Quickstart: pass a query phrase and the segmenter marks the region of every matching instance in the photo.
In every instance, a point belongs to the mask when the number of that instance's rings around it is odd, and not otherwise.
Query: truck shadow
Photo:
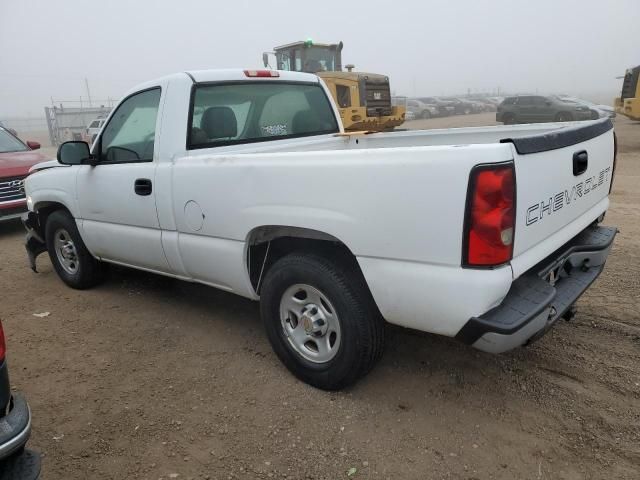
[[[519,349],[511,353],[497,356],[483,353],[453,339],[402,328],[387,324],[386,329],[387,342],[383,358],[370,374],[346,391],[350,395],[366,397],[373,394],[379,397],[388,397],[391,404],[397,403],[396,396],[404,391],[413,391],[421,396],[428,392],[457,397],[474,388],[482,390],[485,383],[493,392],[503,389],[504,381],[495,382],[506,373],[520,370],[528,357],[537,357],[530,349]],[[171,322],[181,322],[181,327],[211,335],[211,342],[221,341],[212,330],[226,332],[231,336],[225,340],[230,349],[241,349],[250,344],[252,355],[251,362],[261,362],[254,355],[271,360],[267,365],[273,375],[291,377],[273,353],[262,327],[258,303],[242,297],[210,287],[122,267],[112,266],[108,282],[100,288],[113,291],[125,289],[132,295],[139,295],[146,302],[162,302],[169,305],[172,311],[185,313],[178,318],[173,318]]]
[[[21,223],[20,219],[15,219],[11,220],[5,221],[0,221],[0,236],[4,236],[15,235],[24,232],[24,228]]]

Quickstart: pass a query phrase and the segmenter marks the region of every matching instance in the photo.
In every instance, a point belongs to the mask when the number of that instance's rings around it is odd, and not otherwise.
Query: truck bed
[[[216,148],[216,155],[259,153],[278,153],[310,151],[348,150],[426,147],[433,146],[455,146],[477,144],[490,144],[518,140],[518,144],[531,143],[531,137],[536,138],[539,145],[548,147],[553,146],[549,137],[592,128],[594,132],[610,129],[610,120],[602,119],[588,122],[572,122],[456,128],[425,130],[399,130],[390,132],[326,135],[270,142],[225,146]],[[211,154],[211,152],[196,152],[191,155]],[[574,141],[580,141],[581,137],[574,137]]]

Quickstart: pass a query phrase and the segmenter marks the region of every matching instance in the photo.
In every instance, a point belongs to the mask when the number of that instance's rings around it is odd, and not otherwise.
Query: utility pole
[[[88,80],[85,76],[85,82],[86,90],[88,98],[89,105],[90,109],[92,106],[91,95],[90,93]]]

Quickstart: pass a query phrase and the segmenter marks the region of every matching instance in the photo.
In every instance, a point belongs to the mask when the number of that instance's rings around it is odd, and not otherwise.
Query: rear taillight
[[[612,168],[610,185],[609,194],[611,194],[612,189],[613,185],[616,168],[617,162],[617,152],[618,148],[617,143],[617,137],[615,133],[616,132],[613,133],[614,139],[614,148],[613,163]]]
[[[4,360],[6,352],[6,347],[4,334],[2,326],[2,324],[0,321],[0,363]]]
[[[470,267],[492,267],[506,263],[512,259],[515,221],[515,173],[513,163],[503,164],[481,165],[474,167],[471,173],[468,186],[463,243],[463,252],[462,265]]]

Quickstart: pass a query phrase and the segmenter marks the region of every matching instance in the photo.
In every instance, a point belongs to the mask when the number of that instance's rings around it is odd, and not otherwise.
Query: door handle
[[[134,190],[137,195],[146,196],[151,195],[152,191],[152,183],[150,179],[140,178],[135,180],[134,185]]]
[[[576,176],[580,175],[586,171],[588,167],[588,155],[587,151],[583,151],[575,152],[573,155],[573,175]]]

